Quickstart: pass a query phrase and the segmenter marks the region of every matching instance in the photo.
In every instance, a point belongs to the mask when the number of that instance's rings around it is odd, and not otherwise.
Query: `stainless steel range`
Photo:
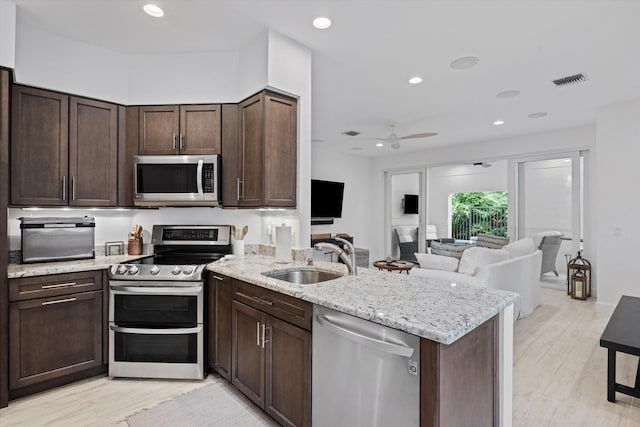
[[[157,225],[153,227],[152,243],[154,247],[154,255],[131,263],[114,265],[109,272],[110,301],[109,308],[109,376],[120,377],[191,379],[202,379],[204,375],[204,288],[206,264],[231,253],[230,226],[192,225],[188,226],[170,225]]]

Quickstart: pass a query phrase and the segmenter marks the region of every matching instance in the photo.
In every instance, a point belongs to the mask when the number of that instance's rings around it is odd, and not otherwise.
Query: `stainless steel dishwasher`
[[[419,426],[419,402],[420,384],[419,378],[420,342],[419,337],[323,307],[315,305],[313,320],[312,396],[312,423],[314,427],[337,426]]]

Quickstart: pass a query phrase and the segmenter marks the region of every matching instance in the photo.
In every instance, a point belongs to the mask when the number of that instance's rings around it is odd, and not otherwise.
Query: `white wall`
[[[0,0],[0,65],[9,68],[15,68],[15,50],[16,28],[16,5],[4,0]]]
[[[19,8],[17,14],[15,66],[15,78],[18,83],[91,97],[127,105],[127,65],[124,56],[112,51],[72,40],[44,30],[27,14]]]
[[[638,183],[640,183],[640,168],[637,161],[640,156],[640,99],[632,102],[603,107],[597,112],[596,123],[596,149],[594,159],[596,175],[594,205],[595,209],[594,248],[597,252],[597,261],[594,266],[594,271],[598,284],[598,303],[616,305],[622,295],[640,297],[640,283],[637,279],[638,274],[638,243],[640,239],[639,215],[640,209],[640,197],[638,197]]]
[[[487,168],[470,165],[457,165],[434,167],[429,168],[427,172],[427,191],[428,195],[427,206],[427,223],[435,225],[439,237],[451,237],[450,231],[449,212],[450,208],[449,203],[451,194],[466,192],[482,192],[507,191],[507,161],[491,162],[492,166]]]
[[[375,223],[374,214],[378,211],[383,211],[382,204],[375,205],[373,194],[381,192],[381,187],[375,187],[372,183],[371,159],[331,151],[322,146],[322,143],[313,143],[312,148],[311,178],[315,179],[345,182],[342,218],[337,218],[333,225],[312,225],[310,233],[347,233],[354,237],[354,246],[361,248],[369,249],[370,253],[376,252],[376,235],[382,236],[384,227]],[[370,260],[378,259],[370,256]]]
[[[124,57],[128,72],[127,77],[128,87],[127,100],[126,104],[134,105],[197,103],[215,103],[236,102],[254,92],[239,92],[239,53],[232,51],[162,55],[129,55]]]
[[[420,174],[416,173],[393,175],[391,178],[391,225],[414,225],[417,227],[419,223],[419,214],[404,214],[402,205],[405,194],[419,195],[420,191]],[[422,198],[419,196],[419,207],[424,205]]]

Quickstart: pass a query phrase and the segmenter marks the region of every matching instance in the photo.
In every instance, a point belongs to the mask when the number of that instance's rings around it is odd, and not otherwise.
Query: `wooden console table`
[[[615,391],[623,393],[640,399],[640,360],[639,362],[634,387],[630,387],[625,385],[616,383],[616,354],[618,351],[629,354],[640,356],[640,330],[637,325],[640,324],[640,298],[628,296],[622,296],[613,313],[600,339],[600,346],[608,349],[607,395],[607,400],[611,402],[615,402]]]

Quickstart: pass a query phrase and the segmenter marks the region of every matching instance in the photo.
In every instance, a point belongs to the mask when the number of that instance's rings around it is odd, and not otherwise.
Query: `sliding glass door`
[[[547,238],[543,254],[543,277],[554,277],[557,273],[563,281],[566,273],[566,257],[576,255],[577,251],[587,247],[588,236],[585,232],[585,192],[585,162],[589,162],[588,152],[574,152],[523,159],[512,160],[510,170],[514,173],[511,185],[515,191],[516,197],[511,199],[509,212],[510,236],[514,239],[532,237],[537,246],[541,245],[543,236],[556,236]],[[545,260],[545,252],[550,250],[555,253],[553,261]]]

